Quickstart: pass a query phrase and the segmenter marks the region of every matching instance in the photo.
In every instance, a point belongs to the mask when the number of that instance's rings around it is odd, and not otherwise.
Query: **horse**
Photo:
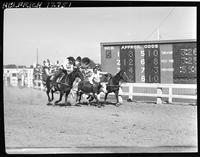
[[[114,92],[116,97],[117,103],[115,104],[118,108],[121,104],[119,102],[118,96],[119,92],[119,88],[120,88],[119,82],[122,81],[127,82],[129,79],[125,71],[126,70],[120,70],[115,76],[111,77],[110,78],[108,81],[107,85],[106,86],[107,93],[105,94],[104,101],[104,105],[106,102],[106,100],[109,93]]]
[[[84,79],[83,75],[79,69],[80,68],[75,68],[70,74],[66,75],[64,75],[66,76],[62,78],[58,84],[60,95],[59,101],[58,99],[55,103],[56,104],[62,100],[62,97],[65,92],[65,105],[67,105],[67,98],[73,86],[73,82],[74,82],[76,78],[80,78],[82,80]]]
[[[60,103],[58,102],[62,101],[62,98],[65,92],[65,105],[67,105],[67,98],[73,86],[73,83],[77,77],[81,79],[82,80],[83,80],[83,76],[80,70],[78,69],[80,68],[77,68],[75,69],[69,74],[65,74],[60,80],[60,82],[57,82],[56,85],[52,85],[52,84],[49,77],[48,76],[47,83],[47,92],[46,92],[48,96],[48,100],[52,101],[53,99],[53,92],[58,91],[59,91],[60,95],[59,100],[55,101],[55,104]],[[52,99],[50,99],[49,95],[50,89],[52,93]],[[55,90],[52,89],[52,87],[55,87]]]
[[[88,81],[80,81],[78,85],[77,96],[77,103],[80,103],[81,98],[82,94],[89,94],[91,93],[94,99],[95,97],[96,101],[97,104],[99,108],[100,107],[102,106],[99,103],[99,101],[96,95],[97,93],[98,95],[101,91],[105,92],[104,88],[103,90],[103,85],[100,83],[101,82],[92,84]],[[93,99],[91,100],[90,98],[89,102],[89,105],[90,103]],[[88,96],[90,97],[90,95]]]
[[[47,88],[46,93],[48,97],[48,101],[50,102],[53,101],[54,97],[54,92],[59,91],[59,88],[58,83],[53,83],[51,78],[55,76],[52,76],[56,74],[54,74],[52,75],[46,76],[46,80],[44,80],[42,81],[46,84],[44,84],[46,87]],[[61,80],[65,80],[65,79],[67,75],[67,73],[62,73],[60,77],[58,78],[61,82]],[[52,97],[50,99],[49,93],[51,92]]]
[[[112,74],[108,73],[106,74],[102,74],[100,78],[101,86],[99,92],[97,94],[102,92],[104,93],[108,92],[106,90],[106,85],[108,82],[108,81],[112,76]],[[88,101],[90,102],[94,100],[94,98],[93,94],[89,94],[87,98]],[[81,100],[81,97],[80,98]],[[80,103],[80,100],[79,101]]]

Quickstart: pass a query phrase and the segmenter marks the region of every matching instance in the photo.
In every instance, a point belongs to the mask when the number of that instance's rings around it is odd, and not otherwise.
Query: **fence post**
[[[162,104],[162,87],[159,87],[158,85],[157,90],[157,104]]]
[[[132,97],[133,93],[133,85],[131,84],[129,84],[129,96],[128,96],[130,100],[133,100],[133,95]]]
[[[170,85],[169,90],[169,94],[168,103],[172,103],[172,87]]]

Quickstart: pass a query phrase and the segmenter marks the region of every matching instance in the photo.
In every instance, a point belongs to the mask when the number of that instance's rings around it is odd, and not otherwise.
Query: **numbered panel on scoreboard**
[[[133,45],[124,45],[126,46],[121,46],[120,49],[120,69],[122,69],[126,71],[127,75],[129,78],[129,82],[135,82],[135,50]]]
[[[158,44],[151,44],[149,45],[144,45],[144,49],[145,57],[144,55],[145,61],[145,82],[148,83],[160,83],[160,49]]]
[[[178,44],[173,44],[173,51],[174,65],[173,63],[174,71],[174,78],[193,78],[197,77],[197,71],[196,66],[197,54],[196,43],[176,43]]]

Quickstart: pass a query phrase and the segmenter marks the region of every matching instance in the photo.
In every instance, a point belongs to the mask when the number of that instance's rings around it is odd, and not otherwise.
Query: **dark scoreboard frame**
[[[196,79],[197,75],[197,69],[196,71],[197,63],[197,44],[195,39],[188,39],[184,40],[173,40],[151,41],[124,42],[113,42],[101,43],[101,59],[102,71],[106,71],[114,75],[116,73],[121,69],[125,70],[128,76],[131,83],[177,83],[173,80],[181,79],[185,80]]]

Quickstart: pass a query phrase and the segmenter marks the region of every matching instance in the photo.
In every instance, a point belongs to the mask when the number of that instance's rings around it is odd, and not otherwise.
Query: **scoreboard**
[[[197,76],[196,64],[197,56],[197,45],[195,40],[167,40],[163,41],[159,41],[125,42],[119,42],[101,43],[101,61],[102,71],[106,71],[114,75],[121,69],[125,70],[129,78],[130,82],[135,83],[133,82],[140,83],[174,83],[174,79],[195,79]]]

